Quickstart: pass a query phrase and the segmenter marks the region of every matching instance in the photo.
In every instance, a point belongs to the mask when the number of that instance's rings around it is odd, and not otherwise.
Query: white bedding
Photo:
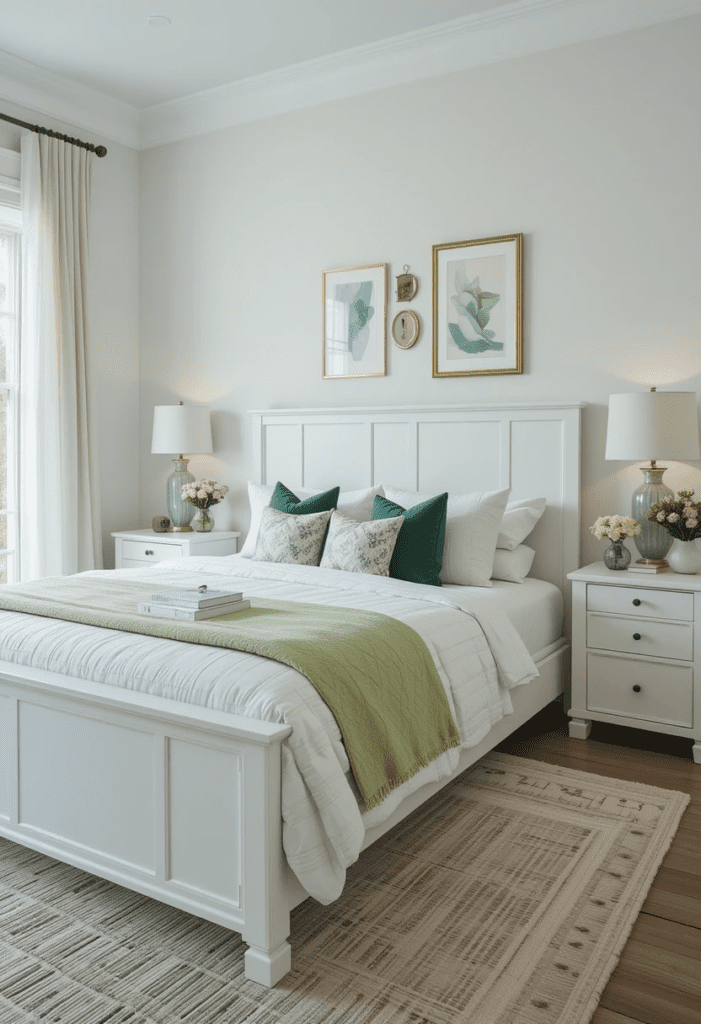
[[[563,629],[564,603],[561,591],[551,583],[534,578],[526,578],[522,584],[492,580],[492,587],[480,589],[480,598],[486,610],[496,606],[512,623],[532,657],[536,658],[543,651],[561,638]],[[467,588],[444,584],[442,590],[461,593]]]
[[[308,680],[287,666],[246,653],[0,611],[0,660],[26,665],[292,726],[293,732],[283,745],[283,842],[287,859],[306,890],[324,904],[340,896],[347,867],[357,859],[366,829],[384,820],[404,797],[426,783],[446,776],[456,768],[459,751],[449,750],[388,797],[380,806],[367,813],[346,780],[349,764],[335,719]],[[484,604],[484,588],[432,588],[386,578],[310,567],[253,563],[238,556],[223,558],[191,558],[159,563],[145,569],[118,570],[119,576],[166,585],[236,587],[248,595],[365,608],[386,613],[407,622],[422,636],[433,656],[465,747],[477,744],[497,721],[512,710],[508,689],[526,683],[538,673],[529,652],[510,621],[494,601]]]

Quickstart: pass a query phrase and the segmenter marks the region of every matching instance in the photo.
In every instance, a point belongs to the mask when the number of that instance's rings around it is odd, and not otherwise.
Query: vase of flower
[[[621,540],[611,542],[611,545],[604,550],[603,559],[607,568],[614,570],[626,570],[630,564],[632,556],[630,551]]]
[[[680,491],[676,497],[672,493],[650,507],[647,518],[663,527],[675,539],[667,555],[667,560],[670,566],[677,574],[695,574],[701,571],[701,556],[695,542],[701,535],[701,502],[692,501],[694,491]]]
[[[228,487],[218,484],[215,480],[205,479],[199,479],[183,485],[181,494],[183,500],[199,510],[191,524],[193,530],[197,532],[210,532],[214,526],[214,520],[207,509],[220,502],[228,491]]]
[[[590,530],[598,539],[608,538],[612,543],[604,550],[603,557],[605,566],[612,570],[626,570],[631,562],[631,552],[623,543],[626,538],[635,536],[641,532],[641,524],[633,518],[617,515],[610,515],[598,518]]]
[[[207,509],[200,509],[195,516],[191,524],[193,530],[197,532],[209,532],[213,529],[214,523],[214,519],[209,513]]]
[[[675,573],[684,574],[697,574],[701,569],[701,555],[694,540],[686,541],[675,538],[673,542],[672,546],[667,555],[667,561]]]

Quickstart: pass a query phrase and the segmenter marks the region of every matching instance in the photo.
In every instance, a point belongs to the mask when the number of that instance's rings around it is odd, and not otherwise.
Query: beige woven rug
[[[243,946],[239,936],[0,839],[0,1024],[52,1021],[61,1024],[444,1024],[580,1024],[589,1021],[688,801],[687,795],[614,780],[505,755],[492,753],[365,853],[351,871],[343,897],[329,908],[307,901],[292,915],[293,971],[272,991],[243,979]]]

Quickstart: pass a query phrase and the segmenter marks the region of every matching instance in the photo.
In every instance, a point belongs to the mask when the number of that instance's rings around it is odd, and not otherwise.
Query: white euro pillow
[[[513,550],[525,540],[543,514],[546,506],[546,498],[532,498],[510,502],[506,506],[497,541],[497,549]]]
[[[491,587],[491,579],[498,534],[509,495],[510,489],[448,496],[446,534],[440,578],[443,583],[482,587]],[[427,500],[434,495],[401,490],[385,485],[384,489],[385,495],[389,500],[408,508]]]
[[[269,505],[275,486],[249,482],[248,487],[250,514],[250,522],[249,531],[240,553],[242,557],[252,558],[255,553],[263,508]],[[383,495],[382,485],[373,487],[343,492],[340,493],[337,505],[339,510],[349,517],[358,521],[370,521],[374,495]],[[301,499],[311,497],[324,489],[311,490],[306,488],[302,489],[292,487],[293,492]]]
[[[535,555],[535,550],[522,544],[511,550],[496,548],[492,573],[492,579],[507,581],[521,584],[529,574]]]

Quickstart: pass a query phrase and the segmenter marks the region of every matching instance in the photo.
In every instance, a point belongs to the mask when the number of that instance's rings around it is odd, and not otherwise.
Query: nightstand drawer
[[[668,664],[662,665],[638,659],[615,657],[589,652],[587,659],[587,706],[589,710],[641,720],[690,728],[693,724],[693,670],[691,666]]]
[[[125,566],[127,560],[136,560],[142,563],[154,562],[163,560],[181,558],[183,553],[180,544],[167,544],[147,540],[143,542],[130,541],[124,540],[122,548],[122,559]]]
[[[666,619],[693,621],[693,594],[661,590],[643,587],[639,588],[627,586],[623,587],[589,584],[587,588],[587,609],[590,611]]]
[[[662,621],[654,619],[613,616],[589,612],[587,619],[587,646],[601,649],[654,657],[689,661],[693,661],[693,623]]]

